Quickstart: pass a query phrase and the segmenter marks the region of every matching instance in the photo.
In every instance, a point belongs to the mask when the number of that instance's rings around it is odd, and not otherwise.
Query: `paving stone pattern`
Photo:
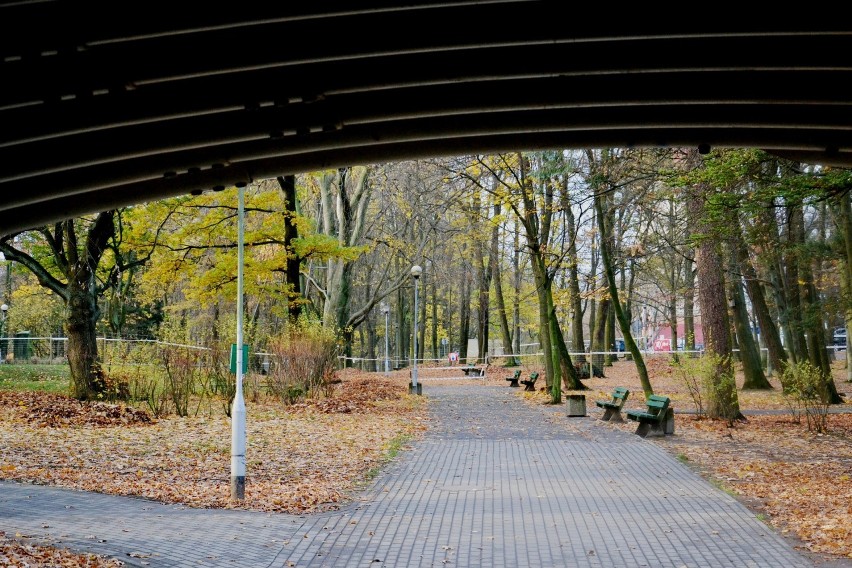
[[[202,510],[135,499],[12,483],[0,483],[0,530],[39,538],[48,537],[69,548],[113,555],[134,566],[323,567],[702,567],[814,566],[731,496],[716,489],[648,440],[595,423],[597,408],[587,417],[566,417],[566,406],[532,406],[518,399],[516,390],[505,387],[424,385],[424,394],[433,399],[430,428],[426,437],[401,454],[357,501],[335,512],[301,516],[236,511]]]

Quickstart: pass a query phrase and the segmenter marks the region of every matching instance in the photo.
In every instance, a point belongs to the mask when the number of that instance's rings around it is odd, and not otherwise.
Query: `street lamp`
[[[231,455],[231,499],[242,501],[245,496],[246,470],[246,410],[243,392],[243,327],[244,307],[243,303],[244,271],[244,240],[245,222],[244,199],[244,185],[238,185],[238,237],[237,280],[237,319],[235,360],[236,364],[236,386],[231,415],[232,424]]]
[[[418,384],[417,378],[417,365],[418,345],[417,341],[418,335],[418,282],[423,270],[419,265],[414,265],[411,269],[411,274],[414,279],[414,316],[413,320],[414,334],[414,354],[412,374],[412,380],[410,384],[410,393],[419,395],[422,394],[422,386]]]
[[[0,307],[0,311],[2,311],[2,319],[0,319],[0,362],[2,362],[2,339],[6,331],[6,324],[7,314],[9,307],[7,304],[3,303]],[[6,341],[7,345],[8,345],[8,340]]]
[[[385,318],[386,329],[385,336],[385,353],[384,368],[385,376],[389,374],[390,367],[389,356],[389,315],[390,309],[389,305],[385,303],[380,303],[380,311],[384,314]]]

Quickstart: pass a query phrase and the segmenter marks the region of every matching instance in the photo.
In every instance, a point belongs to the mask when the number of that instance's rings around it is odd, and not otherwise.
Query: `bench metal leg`
[[[509,386],[514,388],[518,388],[520,386],[517,379],[509,379],[510,383]]]
[[[640,437],[645,438],[649,432],[651,428],[650,424],[640,422],[635,433]]]

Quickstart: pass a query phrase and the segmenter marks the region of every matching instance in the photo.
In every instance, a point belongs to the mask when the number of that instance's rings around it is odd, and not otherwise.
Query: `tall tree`
[[[111,240],[116,239],[116,210],[108,210],[90,218],[62,221],[51,226],[3,237],[0,241],[0,250],[8,259],[18,263],[34,274],[42,286],[50,290],[62,299],[65,305],[65,331],[68,337],[67,357],[69,362],[72,395],[81,400],[99,399],[106,393],[107,386],[102,373],[96,338],[97,323],[101,315],[98,300],[122,274],[147,260],[142,257],[126,263],[123,255],[108,255]]]
[[[285,281],[288,297],[288,314],[291,321],[298,320],[302,310],[303,302],[300,273],[302,260],[294,245],[299,238],[297,218],[298,208],[295,175],[277,177],[278,183],[284,195],[285,209],[284,214],[284,240],[283,244],[286,256]]]
[[[760,329],[760,333],[766,346],[769,367],[783,373],[787,362],[787,356],[780,339],[780,335],[774,320],[771,316],[765,297],[763,286],[752,263],[739,225],[734,225],[734,246],[737,259],[737,267],[742,275],[751,304]]]
[[[503,346],[504,355],[508,356],[503,363],[507,366],[516,366],[520,363],[513,357],[515,353],[512,342],[512,332],[509,327],[505,299],[503,292],[501,272],[499,268],[500,250],[500,232],[502,221],[501,205],[498,201],[493,206],[490,260],[489,270],[494,283],[496,310]]]
[[[338,168],[336,174],[327,174],[323,176],[320,185],[322,204],[322,226],[324,234],[337,237],[340,247],[354,247],[360,244],[366,218],[367,207],[370,196],[368,182],[368,168],[347,168]],[[351,338],[352,328],[347,326],[350,313],[350,298],[354,263],[351,259],[331,258],[327,260],[326,295],[323,313],[324,326],[335,328],[343,334],[347,355],[351,355]]]
[[[565,217],[566,230],[569,241],[567,261],[568,261],[568,277],[571,307],[571,317],[572,345],[575,353],[580,353],[575,357],[578,363],[586,363],[584,352],[585,346],[583,328],[583,317],[584,313],[579,282],[579,262],[577,245],[578,233],[577,221],[573,209],[573,205],[569,197],[566,177],[566,181],[563,185],[561,193],[562,207]]]
[[[751,332],[745,301],[745,296],[742,289],[742,280],[734,250],[730,250],[728,278],[729,295],[731,302],[731,314],[734,325],[735,334],[740,351],[740,360],[743,366],[744,378],[743,389],[768,389],[772,388],[763,371],[760,361],[760,357]]]
[[[601,223],[601,258],[611,299],[611,304],[622,332],[625,342],[625,347],[632,354],[644,393],[647,397],[654,395],[642,354],[635,342],[630,327],[630,321],[623,309],[619,297],[609,243],[611,241],[609,228],[606,221]],[[603,196],[606,190],[604,179],[600,179],[594,189],[595,208],[599,220],[605,220],[604,202]]]
[[[495,166],[480,159],[481,166],[488,168],[500,183],[499,187],[494,189],[496,196],[512,209],[524,234],[526,251],[531,265],[538,303],[539,335],[545,360],[546,384],[554,404],[561,402],[562,380],[571,389],[585,389],[575,370],[562,334],[553,299],[553,286],[554,276],[562,256],[555,255],[556,262],[548,262],[553,255],[550,250],[550,233],[554,209],[554,184],[548,169],[539,164],[538,179],[533,175],[531,157],[519,153],[509,156],[499,156]],[[504,179],[499,175],[498,170],[506,173],[510,180]],[[542,160],[550,160],[550,157],[541,156]]]
[[[839,237],[837,241],[841,268],[841,297],[844,308],[843,314],[847,333],[847,361],[846,365],[847,373],[847,381],[852,382],[852,367],[849,363],[850,350],[852,346],[852,340],[848,332],[852,327],[852,206],[850,206],[850,191],[848,187],[839,189],[832,200],[832,210]]]
[[[707,208],[713,206],[715,191],[708,181],[702,179],[689,188],[688,207],[691,225],[695,227],[693,238],[695,245],[698,289],[706,351],[715,357],[715,367],[713,372],[714,386],[710,393],[708,414],[712,417],[733,421],[741,418],[732,363],[732,351],[730,341],[730,325],[727,312],[722,255],[720,249],[719,228],[713,224],[714,214]],[[685,162],[700,170],[701,160],[696,151],[691,150]]]

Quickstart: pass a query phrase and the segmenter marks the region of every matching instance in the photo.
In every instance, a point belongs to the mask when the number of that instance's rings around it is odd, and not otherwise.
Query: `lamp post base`
[[[409,394],[420,395],[422,395],[422,383],[418,383],[416,386],[412,383],[409,383]]]
[[[234,500],[243,500],[245,497],[245,476],[236,476],[231,478],[231,498]]]

